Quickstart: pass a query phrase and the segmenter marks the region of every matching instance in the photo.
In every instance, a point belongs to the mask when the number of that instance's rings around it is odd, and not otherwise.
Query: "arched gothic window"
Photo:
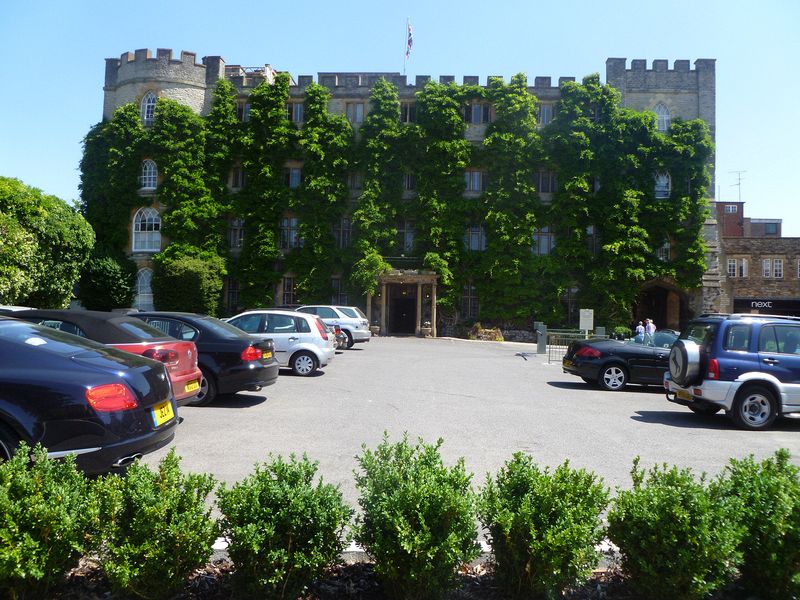
[[[153,91],[148,91],[143,97],[141,101],[141,117],[143,125],[147,127],[153,124],[155,117],[155,110],[157,98]]]
[[[161,220],[159,213],[154,209],[150,207],[143,207],[135,214],[133,224],[133,235],[132,252],[158,252],[161,248],[161,234],[160,232]]]
[[[145,311],[149,311],[154,310],[153,294],[151,285],[153,272],[150,268],[144,268],[138,271],[136,279],[136,296],[134,302],[134,306],[140,310]]]
[[[145,159],[142,164],[140,179],[140,189],[142,190],[151,191],[156,189],[158,174],[156,163],[153,160]]]
[[[655,198],[663,199],[669,197],[671,193],[671,179],[669,174],[664,172],[655,174]]]
[[[669,128],[671,123],[671,117],[669,109],[662,103],[658,103],[654,109],[657,116],[657,124],[658,130],[662,132],[666,132]]]

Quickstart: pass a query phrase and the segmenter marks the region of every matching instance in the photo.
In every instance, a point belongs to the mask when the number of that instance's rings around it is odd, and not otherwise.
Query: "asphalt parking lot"
[[[634,456],[641,456],[643,467],[665,462],[716,475],[732,457],[764,457],[785,446],[796,459],[800,453],[800,419],[780,419],[770,431],[752,432],[737,430],[724,413],[704,418],[666,400],[661,388],[633,386],[622,392],[607,392],[584,384],[579,378],[563,373],[559,364],[548,364],[546,356],[533,354],[535,346],[513,343],[479,342],[452,339],[380,338],[337,353],[335,360],[316,376],[301,378],[282,371],[277,383],[261,391],[220,398],[209,406],[181,408],[182,421],[173,443],[186,471],[211,473],[220,481],[232,483],[250,474],[255,463],[267,460],[269,454],[305,453],[320,464],[320,472],[326,481],[341,485],[346,500],[355,508],[358,500],[352,475],[363,443],[374,449],[386,430],[394,441],[407,432],[412,440],[421,437],[428,443],[443,437],[442,454],[449,465],[462,456],[477,488],[483,484],[487,472],[495,473],[516,450],[530,453],[540,465],[556,466],[568,458],[573,466],[591,469],[603,477],[607,485],[630,487],[629,473]],[[155,466],[171,446],[146,456],[144,462]]]

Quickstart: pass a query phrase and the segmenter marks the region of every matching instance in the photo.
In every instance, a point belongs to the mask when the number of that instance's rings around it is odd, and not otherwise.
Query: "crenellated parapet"
[[[125,52],[118,58],[106,59],[104,94],[104,119],[110,119],[115,109],[129,102],[139,102],[148,91],[153,91],[157,96],[173,99],[189,106],[198,113],[204,112],[209,102],[209,94],[217,80],[225,75],[225,61],[219,56],[204,57],[201,63],[197,62],[196,54],[192,52],[182,51],[179,58],[175,58],[171,49],[157,49],[155,55],[148,49],[139,49],[133,52]]]

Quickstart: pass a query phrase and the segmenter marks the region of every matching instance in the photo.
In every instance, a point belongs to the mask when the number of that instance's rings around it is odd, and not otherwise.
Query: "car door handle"
[[[661,359],[665,358],[666,354],[660,353],[658,354],[657,355],[657,359],[661,360]]]
[[[295,341],[299,339],[298,337],[289,337],[288,340],[291,341]]]
[[[780,363],[779,359],[765,358],[764,357],[763,362],[770,365],[776,365]]]

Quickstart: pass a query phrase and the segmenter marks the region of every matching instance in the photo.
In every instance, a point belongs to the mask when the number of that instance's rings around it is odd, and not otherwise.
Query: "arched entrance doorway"
[[[634,310],[634,321],[643,321],[647,318],[651,318],[659,329],[672,329],[680,331],[690,318],[687,296],[685,292],[671,282],[661,281],[655,281],[644,285],[639,294]]]

